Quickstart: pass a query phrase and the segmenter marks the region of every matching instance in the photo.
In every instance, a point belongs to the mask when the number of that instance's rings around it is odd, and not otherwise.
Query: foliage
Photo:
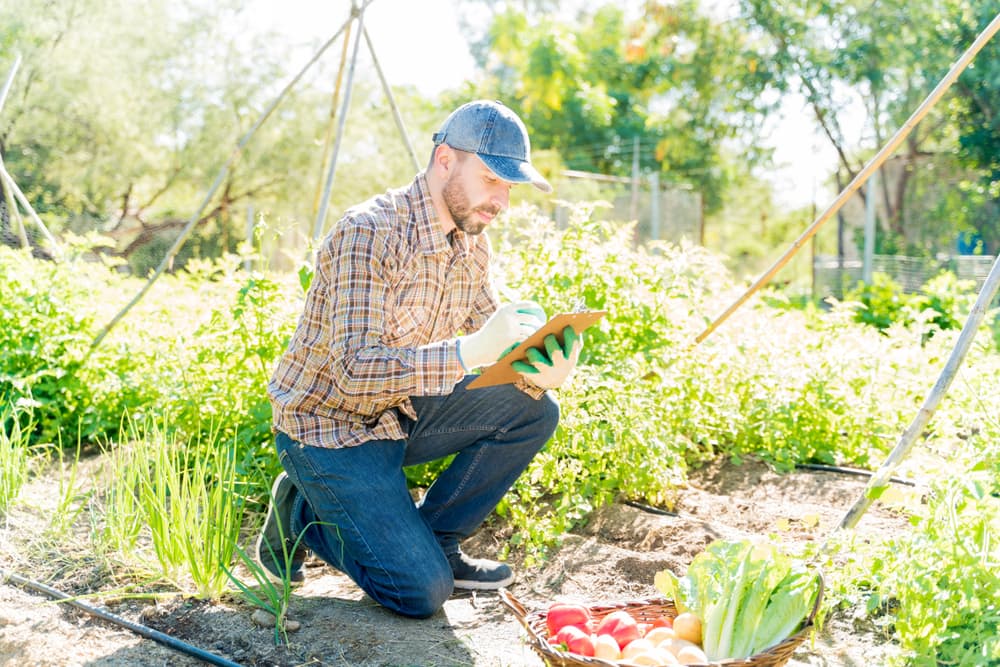
[[[974,281],[960,281],[951,271],[944,271],[927,281],[919,293],[906,293],[900,284],[884,273],[874,273],[872,283],[860,283],[845,295],[845,300],[855,304],[855,320],[883,331],[896,323],[907,327],[918,325],[923,336],[928,337],[936,330],[961,329],[975,300]]]
[[[37,3],[32,0],[9,0],[0,5],[0,71],[5,72],[18,53],[24,57],[0,120],[0,150],[7,168],[53,232],[102,230],[114,234],[117,252],[127,255],[139,276],[158,264],[183,223],[191,217],[225,163],[236,157],[176,264],[182,267],[188,257],[216,258],[235,249],[245,238],[248,213],[262,213],[279,223],[266,241],[280,260],[282,249],[297,252],[311,234],[325,172],[323,144],[332,137],[331,90],[335,76],[335,47],[300,81],[236,156],[235,149],[306,59],[297,57],[296,46],[270,32],[254,32],[251,19],[238,0],[211,3],[113,0]],[[359,74],[353,94],[353,108],[344,138],[330,210],[340,210],[375,193],[385,183],[402,183],[415,169],[402,146],[392,115],[385,112],[383,92]],[[423,155],[430,153],[430,124],[441,122],[441,109],[407,89],[394,95]]]
[[[629,176],[638,139],[640,170],[662,172],[665,181],[692,183],[703,193],[709,211],[717,209],[727,184],[728,146],[734,142],[742,146],[744,159],[757,154],[752,137],[769,105],[763,94],[769,83],[752,41],[731,23],[714,19],[692,0],[672,3],[645,2],[641,18],[629,19],[620,7],[609,3],[568,20],[536,15],[509,4],[494,15],[486,36],[474,47],[488,76],[480,91],[507,100],[525,117],[535,147],[556,151],[569,168]]]
[[[1000,660],[1000,639],[996,632],[1000,617],[1000,552],[997,540],[1000,535],[1000,501],[996,494],[998,483],[996,467],[1000,454],[994,442],[984,446],[979,455],[972,457],[971,467],[935,484],[925,509],[912,517],[913,535],[903,535],[889,543],[884,577],[878,590],[882,598],[895,600],[898,605],[894,612],[894,631],[901,644],[912,656],[906,664],[979,666],[994,665]]]
[[[983,3],[966,0],[938,0],[917,4],[901,0],[872,3],[856,0],[740,0],[740,12],[749,29],[764,36],[759,43],[761,59],[779,89],[795,92],[806,99],[817,125],[838,155],[838,190],[855,177],[865,163],[913,113],[998,9],[995,0]],[[890,170],[882,169],[877,191],[860,190],[863,200],[874,195],[885,210],[884,231],[903,247],[926,244],[916,233],[922,226],[936,242],[942,234],[953,240],[957,229],[941,222],[967,218],[972,202],[949,200],[948,190],[937,187],[955,173],[956,133],[961,144],[975,130],[973,123],[996,115],[990,106],[996,96],[987,93],[982,103],[975,98],[991,79],[990,50],[980,54],[986,76],[972,69],[950,93],[955,101],[937,105],[923,122],[912,130]],[[860,143],[853,140],[848,110],[853,106],[864,108],[865,127]],[[936,209],[947,203],[947,211],[929,221],[922,220],[924,210]],[[955,114],[960,108],[973,111],[962,123]],[[966,164],[983,172],[986,165],[970,159]],[[958,189],[961,179],[947,185]]]
[[[986,210],[991,214],[976,227],[981,230],[990,252],[996,253],[1000,247],[1000,226],[997,222],[996,202],[1000,194],[1000,110],[1000,46],[993,38],[983,48],[972,65],[955,84],[962,93],[952,100],[951,109],[957,124],[959,137],[959,158],[979,171],[981,175],[977,182],[970,183],[966,186],[977,199],[985,198],[989,203]],[[970,45],[979,33],[1000,11],[1000,3],[996,0],[982,0],[972,4],[968,11],[954,15],[954,19],[938,28],[946,37]]]

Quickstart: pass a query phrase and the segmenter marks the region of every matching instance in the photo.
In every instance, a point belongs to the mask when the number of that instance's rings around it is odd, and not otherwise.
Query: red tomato
[[[651,622],[652,627],[660,627],[673,628],[673,618],[666,616],[660,616]]]
[[[555,603],[548,608],[546,619],[546,625],[550,636],[556,635],[563,627],[570,625],[578,627],[589,633],[591,617],[589,610],[584,606],[576,604]]]
[[[570,652],[585,656],[594,656],[595,650],[593,640],[590,634],[578,627],[573,625],[566,625],[557,634],[555,638],[555,643],[565,645]]]
[[[596,630],[596,635],[606,634],[611,635],[617,642],[620,648],[624,648],[628,643],[640,637],[640,633],[638,625],[635,619],[625,610],[619,610],[610,613],[601,620]]]

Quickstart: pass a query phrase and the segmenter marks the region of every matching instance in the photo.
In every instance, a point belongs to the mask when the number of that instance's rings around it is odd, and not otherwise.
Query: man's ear
[[[440,144],[435,149],[433,160],[433,167],[437,172],[440,177],[444,178],[455,164],[457,157],[451,147],[446,144]]]

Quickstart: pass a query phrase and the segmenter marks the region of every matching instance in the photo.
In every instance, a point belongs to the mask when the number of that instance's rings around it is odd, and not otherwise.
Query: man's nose
[[[510,191],[510,186],[505,185],[494,192],[490,202],[501,210],[505,210],[509,207]]]

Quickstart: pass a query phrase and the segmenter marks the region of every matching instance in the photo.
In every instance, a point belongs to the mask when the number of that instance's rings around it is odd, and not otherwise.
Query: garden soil
[[[655,572],[667,567],[682,575],[691,559],[714,539],[774,534],[784,541],[821,541],[833,530],[864,488],[865,478],[837,473],[801,470],[780,475],[759,462],[736,465],[728,462],[691,472],[689,487],[681,490],[671,515],[623,502],[600,508],[582,528],[564,536],[560,547],[543,564],[530,567],[513,559],[519,577],[509,590],[530,610],[543,608],[555,599],[597,604],[647,599],[657,595],[652,583]],[[272,629],[257,626],[253,607],[235,596],[214,603],[175,597],[160,600],[84,596],[84,601],[241,665],[254,666],[330,665],[340,666],[499,667],[537,667],[543,664],[525,641],[525,631],[494,593],[456,594],[436,615],[424,620],[401,619],[378,606],[343,575],[322,563],[309,563],[306,584],[294,590],[289,617],[302,625],[278,646]],[[201,664],[205,663],[9,582],[0,581],[0,665],[121,667]],[[77,596],[120,590],[128,581],[92,552],[49,538],[60,489],[56,474],[31,480],[0,528],[0,568]],[[857,608],[831,610],[821,632],[803,644],[788,663],[790,667],[879,666],[897,649]],[[906,530],[906,519],[875,506],[859,524],[859,535],[884,535]],[[482,530],[464,545],[475,556],[495,553],[504,537],[502,530]],[[79,545],[85,544],[90,514],[84,509],[76,519]],[[90,460],[80,465],[81,480],[99,465]]]

